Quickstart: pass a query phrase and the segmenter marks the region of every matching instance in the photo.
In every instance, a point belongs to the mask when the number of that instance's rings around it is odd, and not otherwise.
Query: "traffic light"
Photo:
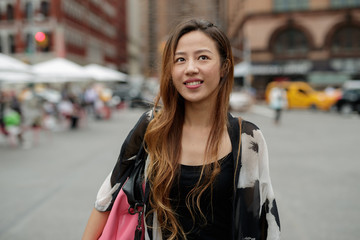
[[[47,35],[43,32],[37,32],[34,37],[36,41],[37,45],[43,48],[46,48],[48,46],[48,42],[49,40]]]

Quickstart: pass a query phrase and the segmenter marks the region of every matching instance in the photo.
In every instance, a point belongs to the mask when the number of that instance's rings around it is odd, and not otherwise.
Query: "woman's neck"
[[[213,117],[214,105],[212,104],[207,103],[203,104],[189,103],[185,103],[185,110],[184,125],[190,126],[193,127],[211,127],[213,122]]]

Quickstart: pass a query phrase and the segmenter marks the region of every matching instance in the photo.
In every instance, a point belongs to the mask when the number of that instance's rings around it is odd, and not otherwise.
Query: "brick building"
[[[251,83],[261,93],[269,81],[288,79],[293,80],[304,80],[319,88],[329,85],[338,86],[348,79],[360,79],[360,0],[263,0],[259,1],[247,0],[227,0],[227,31],[234,47],[242,52],[247,50],[251,53],[249,59],[252,65],[251,70]],[[237,55],[239,61],[243,61],[242,56]]]
[[[56,57],[65,57],[80,64],[95,63],[112,66],[126,72],[127,62],[127,51],[126,46],[127,42],[126,27],[126,0],[0,0],[0,52],[11,55],[17,58],[30,63],[35,63]]]

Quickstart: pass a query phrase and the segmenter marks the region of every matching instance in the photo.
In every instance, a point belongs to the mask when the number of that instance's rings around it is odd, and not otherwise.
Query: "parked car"
[[[275,87],[279,87],[285,89],[287,93],[288,109],[292,109],[301,108],[305,109],[308,108],[314,109],[329,110],[334,104],[337,100],[340,92],[336,89],[336,94],[328,94],[324,91],[317,91],[312,88],[308,83],[300,81],[293,81],[295,82],[287,81],[280,82],[272,82],[267,85],[265,92],[265,99],[269,104],[270,99],[269,97],[271,89]]]
[[[349,114],[353,112],[358,112],[356,113],[360,114],[360,88],[358,89],[345,89],[340,99],[336,102],[334,106],[336,110],[340,113],[345,114]]]

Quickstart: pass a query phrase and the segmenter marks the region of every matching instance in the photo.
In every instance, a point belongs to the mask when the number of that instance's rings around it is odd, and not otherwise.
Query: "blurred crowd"
[[[2,137],[5,137],[12,146],[18,146],[24,144],[24,133],[29,131],[36,132],[42,130],[55,131],[74,130],[86,125],[89,118],[100,120],[105,120],[111,117],[112,108],[121,108],[124,104],[119,97],[113,97],[112,91],[105,86],[97,83],[87,85],[86,87],[66,83],[59,88],[55,88],[50,85],[45,84],[41,85],[30,85],[18,90],[0,90],[0,129]]]

